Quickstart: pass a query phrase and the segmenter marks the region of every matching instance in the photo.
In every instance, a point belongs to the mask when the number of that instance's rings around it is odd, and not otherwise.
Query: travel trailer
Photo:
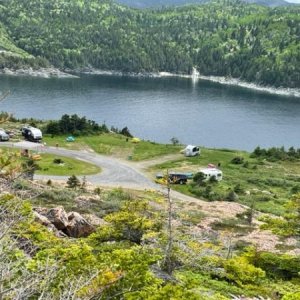
[[[199,147],[191,145],[189,145],[182,151],[185,156],[190,157],[196,156],[200,154],[200,150]]]
[[[25,126],[21,129],[22,135],[25,139],[34,142],[38,142],[42,140],[42,133],[40,129],[33,127],[29,126]]]
[[[223,176],[222,171],[216,168],[203,168],[205,169],[200,169],[199,173],[200,172],[203,173],[205,177],[205,181],[207,181],[212,177],[214,176],[217,181],[221,181]]]

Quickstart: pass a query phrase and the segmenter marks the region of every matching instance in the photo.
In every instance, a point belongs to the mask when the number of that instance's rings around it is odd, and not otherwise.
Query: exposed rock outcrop
[[[62,231],[57,229],[54,224],[52,224],[48,218],[44,215],[43,215],[36,211],[34,211],[34,213],[35,221],[39,223],[44,226],[46,226],[48,230],[54,234],[55,236],[60,237],[67,237],[67,235]],[[47,214],[47,210],[46,208],[46,213],[44,214]]]
[[[72,212],[68,214],[68,223],[65,229],[66,234],[69,236],[78,238],[81,237],[85,237],[89,235],[95,230],[93,226],[78,213],[76,212]]]
[[[71,212],[67,214],[62,205],[51,209],[43,208],[39,207],[34,209],[34,213],[35,221],[47,227],[48,230],[52,232],[59,237],[68,237],[66,236],[77,238],[82,237],[86,237],[95,231],[95,227],[103,224],[104,221],[92,215],[88,215],[88,219],[76,212]]]
[[[84,214],[83,217],[93,226],[103,226],[108,224],[108,222],[107,222],[101,218],[98,217],[92,214]]]
[[[60,207],[53,208],[49,210],[46,216],[51,223],[59,230],[63,230],[67,227],[68,223],[68,216],[63,207],[62,206],[58,206]]]

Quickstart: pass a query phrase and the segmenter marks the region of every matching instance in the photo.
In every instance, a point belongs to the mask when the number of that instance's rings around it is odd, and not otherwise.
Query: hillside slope
[[[116,2],[132,7],[141,8],[172,6],[187,5],[192,4],[201,4],[209,2],[211,0],[149,0],[117,0]],[[241,0],[250,3],[262,5],[270,7],[285,6],[289,5],[291,4],[283,0]]]
[[[98,1],[94,0],[58,1],[33,0],[29,2],[19,0],[3,1],[0,17],[16,46],[35,56],[47,60],[56,67],[78,69],[89,67],[126,72],[153,72],[166,71],[176,73],[191,73],[194,66],[204,75],[229,76],[261,84],[275,86],[300,87],[300,47],[299,43],[300,29],[300,8],[296,6],[273,9],[254,5],[246,5],[242,2],[233,0],[220,0],[209,4],[166,9],[158,11],[139,10],[127,8],[106,0]]]

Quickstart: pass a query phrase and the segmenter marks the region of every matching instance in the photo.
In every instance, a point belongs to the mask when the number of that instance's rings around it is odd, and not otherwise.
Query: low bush
[[[226,277],[241,286],[245,284],[257,284],[262,280],[264,279],[266,275],[265,271],[258,267],[253,266],[247,259],[246,257],[235,257],[233,258],[228,260],[224,262],[224,267],[226,271]]]
[[[252,159],[253,158],[263,158],[269,160],[269,161],[288,160],[300,159],[300,149],[296,149],[293,147],[291,147],[286,151],[284,147],[278,148],[274,147],[267,149],[262,149],[258,146],[251,154]]]
[[[267,252],[256,253],[253,261],[256,267],[263,269],[267,273],[268,277],[279,279],[288,280],[295,278],[300,278],[300,256],[293,256],[285,254],[283,255]]]
[[[69,202],[73,202],[74,198],[76,197],[76,193],[69,190],[59,189],[50,189],[52,190],[47,190],[43,192],[39,195],[39,199],[43,199],[46,202],[54,203],[62,205],[66,204]]]
[[[244,158],[243,157],[237,156],[238,157],[234,157],[231,161],[232,164],[243,164],[244,162]]]
[[[60,158],[54,158],[53,161],[54,164],[62,164],[65,162]]]

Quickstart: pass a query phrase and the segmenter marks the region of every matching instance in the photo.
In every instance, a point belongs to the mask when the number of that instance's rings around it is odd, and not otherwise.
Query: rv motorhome
[[[184,155],[190,157],[195,156],[200,154],[200,150],[199,147],[191,145],[189,145],[182,151]]]
[[[203,173],[205,177],[205,181],[207,181],[212,177],[214,176],[217,181],[221,181],[222,179],[222,175],[223,177],[222,171],[216,168],[203,168],[205,169],[200,169],[199,173],[200,172]]]
[[[34,142],[38,142],[42,140],[42,133],[40,129],[34,127],[28,126],[26,126],[21,129],[22,134],[25,138],[27,140]]]

